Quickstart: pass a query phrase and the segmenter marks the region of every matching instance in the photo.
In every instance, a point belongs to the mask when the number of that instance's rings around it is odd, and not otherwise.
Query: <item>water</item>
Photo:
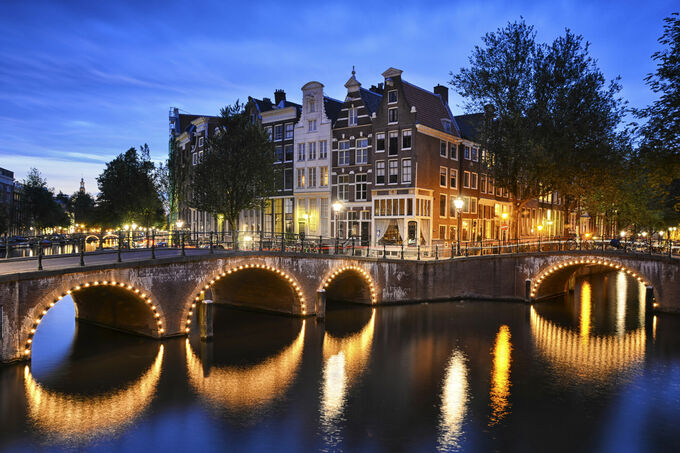
[[[73,306],[65,300],[47,314],[35,338],[32,366],[16,365],[0,367],[0,451],[65,450],[112,451],[327,451],[368,452],[493,451],[670,451],[680,446],[680,431],[676,427],[680,411],[680,316],[644,317],[643,288],[623,274],[612,273],[580,279],[572,296],[531,306],[492,302],[457,302],[372,308],[330,306],[325,323],[234,310],[217,307],[215,341],[207,345],[194,338],[175,338],[161,343],[73,322]]]

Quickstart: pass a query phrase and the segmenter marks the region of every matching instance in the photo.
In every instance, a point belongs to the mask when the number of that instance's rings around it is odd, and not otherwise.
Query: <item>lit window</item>
[[[301,169],[297,169],[297,187],[300,188],[304,188],[305,186],[305,169],[303,168],[299,168]]]
[[[328,167],[320,167],[321,176],[320,177],[320,185],[324,187],[328,186]]]

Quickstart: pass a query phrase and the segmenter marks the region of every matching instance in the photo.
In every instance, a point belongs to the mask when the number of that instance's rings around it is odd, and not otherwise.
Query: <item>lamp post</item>
[[[457,241],[457,255],[460,255],[461,250],[460,248],[461,220],[461,211],[464,204],[464,201],[459,197],[458,197],[454,200],[454,204],[456,211],[456,213],[458,218]]]
[[[503,230],[501,234],[503,238],[503,243],[505,243],[506,235],[506,230],[508,229],[507,220],[509,216],[507,212],[503,212],[502,214],[501,212],[501,218],[503,221],[503,225],[501,226],[501,230]]]
[[[179,245],[180,239],[180,232],[184,224],[183,220],[179,219],[175,222],[176,230],[178,231],[177,236],[177,242]]]
[[[343,208],[343,204],[339,201],[336,201],[332,206],[335,216],[335,223],[336,243],[335,252],[337,255],[338,251],[339,233],[338,214]]]
[[[541,234],[543,227],[542,223],[541,225],[540,223],[537,227],[539,233],[538,248],[539,253],[541,250]]]

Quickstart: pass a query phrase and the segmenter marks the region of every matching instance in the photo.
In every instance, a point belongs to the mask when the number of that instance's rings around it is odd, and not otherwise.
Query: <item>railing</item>
[[[614,251],[629,254],[664,255],[670,257],[680,257],[680,241],[656,240],[625,241],[618,239],[591,239],[585,240],[558,238],[522,240],[504,240],[456,241],[438,243],[428,246],[422,245],[382,244],[375,246],[366,246],[366,241],[356,237],[334,238],[287,233],[265,234],[241,233],[234,235],[218,232],[199,232],[181,231],[169,232],[122,231],[102,234],[84,233],[65,235],[42,235],[27,237],[0,237],[0,258],[7,260],[17,260],[34,259],[38,261],[38,269],[42,269],[42,260],[56,257],[79,256],[81,265],[85,266],[85,257],[104,254],[116,254],[118,262],[122,261],[123,252],[147,252],[153,260],[158,253],[167,254],[166,250],[173,250],[175,255],[195,254],[199,250],[204,253],[227,251],[287,252],[410,260],[443,260],[472,256],[564,251]]]

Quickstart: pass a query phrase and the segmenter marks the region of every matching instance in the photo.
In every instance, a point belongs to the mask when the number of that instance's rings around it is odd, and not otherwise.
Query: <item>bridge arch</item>
[[[613,271],[623,271],[628,275],[636,279],[645,286],[651,286],[649,279],[643,276],[639,271],[628,266],[618,261],[603,257],[573,257],[551,263],[541,269],[531,280],[530,295],[532,299],[538,299],[566,292],[566,286],[569,279],[579,268],[586,267],[592,268],[596,270]]]
[[[32,348],[33,340],[38,328],[44,317],[55,305],[65,297],[71,296],[76,307],[77,317],[81,314],[79,303],[77,299],[78,295],[85,295],[89,291],[101,288],[106,288],[127,293],[128,297],[142,301],[151,314],[154,326],[151,332],[152,336],[159,338],[165,333],[164,317],[158,303],[154,302],[149,294],[144,290],[129,283],[113,280],[95,280],[93,281],[88,281],[72,286],[68,289],[62,292],[48,303],[39,303],[28,314],[23,324],[25,333],[25,338],[23,354],[27,359],[30,358]]]
[[[254,273],[265,272],[275,277],[278,284],[284,285],[291,290],[295,306],[299,307],[299,313],[303,316],[307,316],[307,308],[302,286],[293,275],[276,267],[261,263],[245,263],[247,264],[234,265],[228,266],[213,276],[210,280],[206,282],[196,294],[191,302],[185,309],[184,323],[183,330],[187,335],[190,331],[190,327],[197,303],[203,299],[207,290],[217,290],[217,285],[236,274],[242,274],[255,271]],[[283,311],[281,310],[270,310],[273,311]]]
[[[370,274],[360,266],[352,265],[344,265],[330,271],[322,281],[319,290],[325,290],[327,299],[338,299],[344,301],[366,303],[372,305],[377,304],[377,296],[375,284]],[[357,281],[363,282],[363,285],[356,285]]]

